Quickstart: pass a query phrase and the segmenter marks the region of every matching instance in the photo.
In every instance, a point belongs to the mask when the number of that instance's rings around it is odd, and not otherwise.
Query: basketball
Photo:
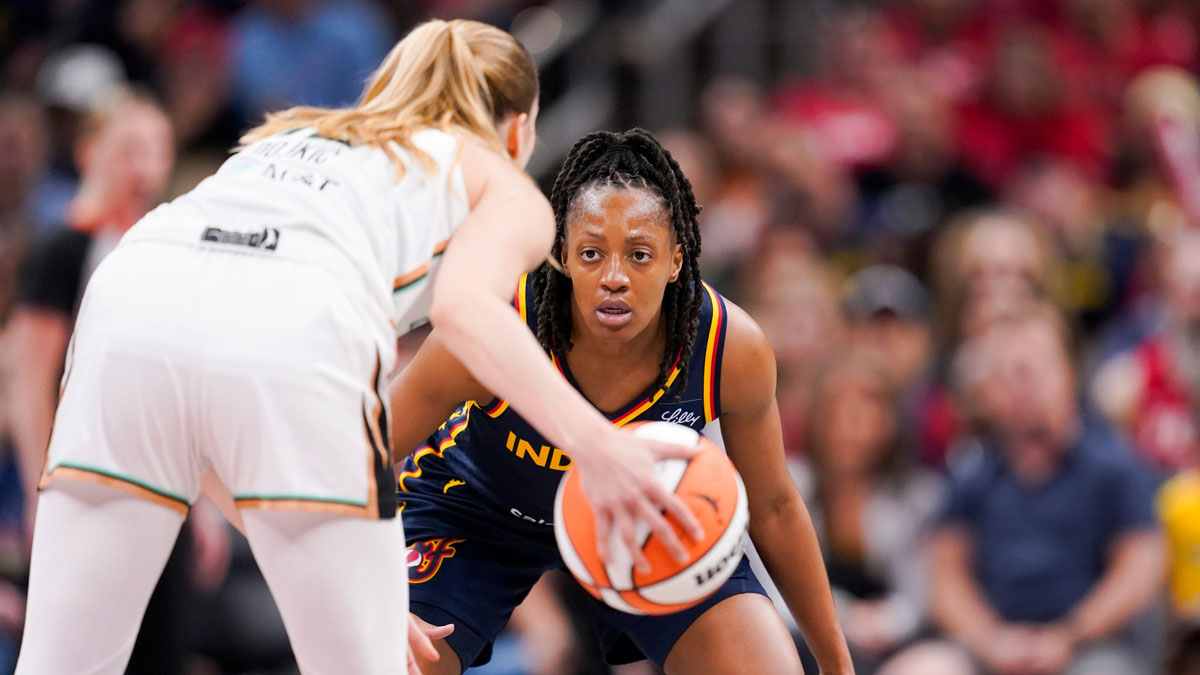
[[[691,428],[664,422],[648,422],[625,427],[636,436],[698,448],[702,451],[690,460],[670,459],[656,463],[656,476],[666,489],[680,497],[700,521],[706,536],[697,542],[671,521],[688,554],[688,561],[679,564],[645,522],[636,523],[639,542],[652,567],[646,572],[638,571],[621,543],[615,529],[610,540],[611,559],[606,565],[597,554],[593,512],[582,489],[577,471],[569,471],[561,482],[555,499],[554,526],[558,547],[570,572],[587,591],[615,609],[632,614],[653,615],[670,614],[697,604],[723,585],[733,572],[742,557],[748,522],[747,499],[743,482],[726,455],[710,441]]]

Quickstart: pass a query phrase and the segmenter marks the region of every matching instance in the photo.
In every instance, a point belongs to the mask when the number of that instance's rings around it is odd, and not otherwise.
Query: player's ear
[[[528,113],[520,113],[509,116],[502,128],[502,135],[506,151],[511,159],[517,160],[521,157],[528,140],[521,136],[528,117]]]
[[[676,244],[674,247],[672,259],[672,273],[670,279],[672,283],[676,282],[681,272],[684,257],[682,245]]]

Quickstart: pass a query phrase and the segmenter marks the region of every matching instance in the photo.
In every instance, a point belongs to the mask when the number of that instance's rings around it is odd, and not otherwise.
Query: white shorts
[[[65,477],[105,483],[183,512],[199,495],[202,476],[211,465],[242,507],[317,510],[375,518],[395,516],[395,482],[390,455],[385,383],[396,358],[391,328],[353,281],[316,266],[271,257],[270,253],[141,241],[123,243],[98,267],[87,288],[71,343],[42,486]]]

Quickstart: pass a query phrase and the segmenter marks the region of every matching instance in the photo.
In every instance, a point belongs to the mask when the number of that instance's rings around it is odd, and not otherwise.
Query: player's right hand
[[[610,426],[600,437],[589,442],[590,451],[572,457],[580,473],[581,486],[593,510],[596,525],[597,551],[601,559],[607,562],[620,555],[613,546],[623,546],[636,567],[642,571],[648,571],[650,566],[638,537],[636,523],[643,520],[676,560],[687,563],[687,552],[665,516],[669,515],[695,540],[703,539],[704,533],[699,521],[681,499],[666,490],[657,480],[655,464],[658,460],[674,458],[689,459],[697,454],[698,449],[637,437]]]

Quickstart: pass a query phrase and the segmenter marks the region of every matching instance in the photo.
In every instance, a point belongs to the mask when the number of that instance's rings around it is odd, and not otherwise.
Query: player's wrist
[[[615,435],[620,432],[597,413],[593,415],[586,415],[579,425],[568,425],[564,433],[564,440],[560,445],[572,459],[573,463],[585,467],[594,464],[604,452],[605,439],[610,435]]]

